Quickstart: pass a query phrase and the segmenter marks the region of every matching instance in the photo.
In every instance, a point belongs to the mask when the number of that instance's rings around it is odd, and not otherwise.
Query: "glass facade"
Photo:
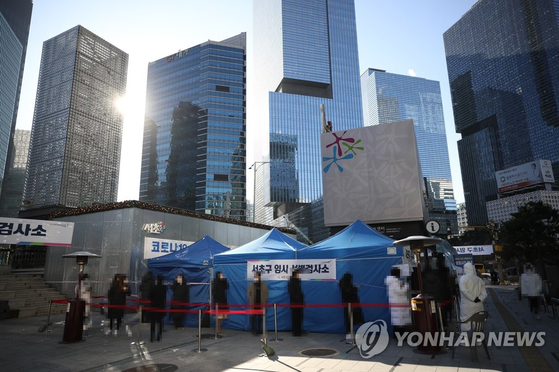
[[[81,26],[77,26],[43,43],[43,47],[28,162],[27,176],[24,194],[24,205],[29,208],[59,205],[69,207],[75,207],[116,201],[122,137],[122,115],[116,107],[117,100],[125,95],[127,77],[128,55]]]
[[[6,174],[0,205],[0,215],[10,217],[17,217],[22,205],[23,190],[25,186],[25,178],[26,172],[30,138],[30,130],[24,130],[16,129],[13,136],[13,156],[11,156]]]
[[[157,204],[242,220],[246,220],[246,113],[246,34],[242,33],[220,42],[209,41],[148,64],[148,73],[140,191],[140,200]]]
[[[314,242],[328,237],[329,230],[324,227],[322,211],[322,183],[320,137],[323,129],[320,106],[324,104],[327,120],[332,121],[334,131],[363,127],[354,2],[345,0],[264,0],[254,2],[254,51],[255,59],[254,86],[250,129],[257,139],[254,145],[255,162],[271,162],[255,173],[255,178],[263,181],[255,189],[255,222],[284,226],[294,225]]]
[[[519,0],[503,1],[495,0],[480,0],[456,23],[443,35],[453,104],[456,130],[462,137],[458,144],[467,212],[470,225],[484,225],[488,220],[486,205],[487,198],[498,193],[494,172],[534,160],[547,159],[552,161],[555,174],[559,174],[559,30],[559,2],[555,0],[527,1]]]
[[[440,82],[417,77],[388,73],[384,71],[369,68],[362,74],[361,78],[363,97],[363,108],[365,125],[375,125],[410,119],[413,119],[422,174],[424,179],[427,196],[428,220],[437,220],[444,230],[457,232],[456,203],[453,190],[440,87]]]

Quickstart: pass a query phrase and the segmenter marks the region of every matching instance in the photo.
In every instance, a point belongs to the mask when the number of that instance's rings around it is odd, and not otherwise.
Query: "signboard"
[[[0,244],[40,245],[63,246],[71,246],[74,226],[74,222],[58,221],[50,221],[10,218],[0,217]]]
[[[301,280],[336,280],[336,259],[325,260],[321,259],[306,259],[302,260],[247,260],[247,279],[253,280],[255,272],[261,272],[261,280],[289,280],[292,274],[292,270],[296,268],[300,270],[300,276]]]
[[[493,246],[491,245],[479,245],[477,246],[457,246],[453,247],[456,249],[457,254],[461,255],[465,254],[476,255],[489,255],[494,253],[493,250]]]
[[[473,265],[474,264],[473,257],[471,254],[462,254],[464,255],[454,256],[455,264],[456,266],[462,268],[463,270],[464,265],[469,262],[470,263]]]
[[[147,259],[162,256],[171,253],[186,249],[188,245],[194,243],[194,241],[182,241],[156,238],[144,237],[144,259]]]
[[[429,221],[428,221],[426,225],[426,228],[429,233],[434,234],[438,233],[440,229],[440,225],[437,221],[433,220]]]
[[[550,160],[538,160],[496,172],[496,177],[498,192],[504,192],[544,183],[555,183],[551,162]]]
[[[418,156],[417,143],[412,119],[392,123],[321,134],[321,148],[324,218],[325,225],[329,227],[338,226],[347,226],[359,219],[367,224],[383,224],[399,222],[423,221],[426,209],[424,202],[424,186]]]

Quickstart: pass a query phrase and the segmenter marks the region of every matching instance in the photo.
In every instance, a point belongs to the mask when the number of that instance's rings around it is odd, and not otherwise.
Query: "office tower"
[[[457,22],[443,34],[453,106],[456,131],[462,135],[458,145],[469,225],[485,225],[488,221],[486,201],[497,194],[496,171],[536,160],[547,159],[552,161],[555,175],[559,173],[559,31],[558,26],[559,2],[551,0],[528,1],[518,0],[503,1],[495,0],[480,0]]]
[[[386,71],[368,68],[361,76],[363,99],[363,108],[365,125],[375,125],[411,119],[414,123],[421,170],[427,194],[428,219],[438,221],[441,228],[440,233],[457,233],[456,203],[453,190],[441,96],[439,82],[417,77],[387,73]]]
[[[322,163],[320,141],[322,131],[321,104],[325,107],[326,120],[332,122],[334,131],[363,127],[354,1],[350,0],[254,0],[254,83],[250,108],[250,130],[254,140],[254,162],[251,167],[255,180],[255,221],[282,226],[294,225],[304,234],[316,241],[326,238],[330,232],[324,227],[322,201]]]
[[[12,149],[12,138],[16,123],[19,100],[31,18],[33,4],[31,0],[1,0],[0,5],[0,190],[2,186]],[[0,195],[0,204],[3,204],[3,199]]]
[[[140,200],[157,204],[242,220],[246,220],[246,148],[246,116],[245,112],[246,102],[246,34],[242,33],[219,42],[208,41],[150,63],[148,69],[143,147],[140,187]]]
[[[16,129],[13,135],[13,150],[6,171],[6,176],[4,180],[4,186],[2,193],[2,199],[0,203],[0,216],[17,217],[22,205],[23,190],[25,185],[25,179],[31,130],[26,130]]]
[[[128,55],[108,42],[81,26],[77,26],[44,42],[41,60],[28,163],[27,176],[23,202],[27,210],[53,206],[76,207],[98,203],[116,202],[121,149],[123,118],[115,104],[126,93]]]

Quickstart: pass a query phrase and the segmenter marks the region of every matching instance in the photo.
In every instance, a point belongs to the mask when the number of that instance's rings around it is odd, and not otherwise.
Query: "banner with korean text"
[[[479,255],[490,255],[494,253],[492,245],[479,245],[477,246],[455,246],[456,252],[460,255],[464,254]]]
[[[299,269],[301,280],[336,280],[336,259],[323,260],[317,259],[307,259],[303,260],[247,260],[247,279],[252,280],[255,272],[261,272],[261,280],[288,280],[292,274],[293,269]]]
[[[145,237],[144,242],[144,259],[148,259],[165,255],[179,251],[185,249],[190,245],[194,243],[194,241],[181,241],[166,239]]]
[[[74,226],[74,222],[58,221],[50,221],[12,218],[0,217],[0,244],[7,244],[34,245],[71,246]]]

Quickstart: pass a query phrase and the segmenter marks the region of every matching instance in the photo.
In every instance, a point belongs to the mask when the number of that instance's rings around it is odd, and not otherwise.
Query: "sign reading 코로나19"
[[[36,245],[65,246],[71,246],[74,226],[74,222],[58,221],[52,221],[34,220],[10,218],[0,217],[0,244]]]
[[[180,241],[167,239],[144,237],[144,259],[147,259],[161,256],[180,251],[185,249],[191,244],[195,242],[191,241]]]
[[[255,272],[260,272],[262,280],[288,280],[292,274],[293,269],[300,269],[300,280],[336,280],[336,259],[326,260],[319,260],[308,259],[304,260],[247,260],[247,278],[252,280]]]

